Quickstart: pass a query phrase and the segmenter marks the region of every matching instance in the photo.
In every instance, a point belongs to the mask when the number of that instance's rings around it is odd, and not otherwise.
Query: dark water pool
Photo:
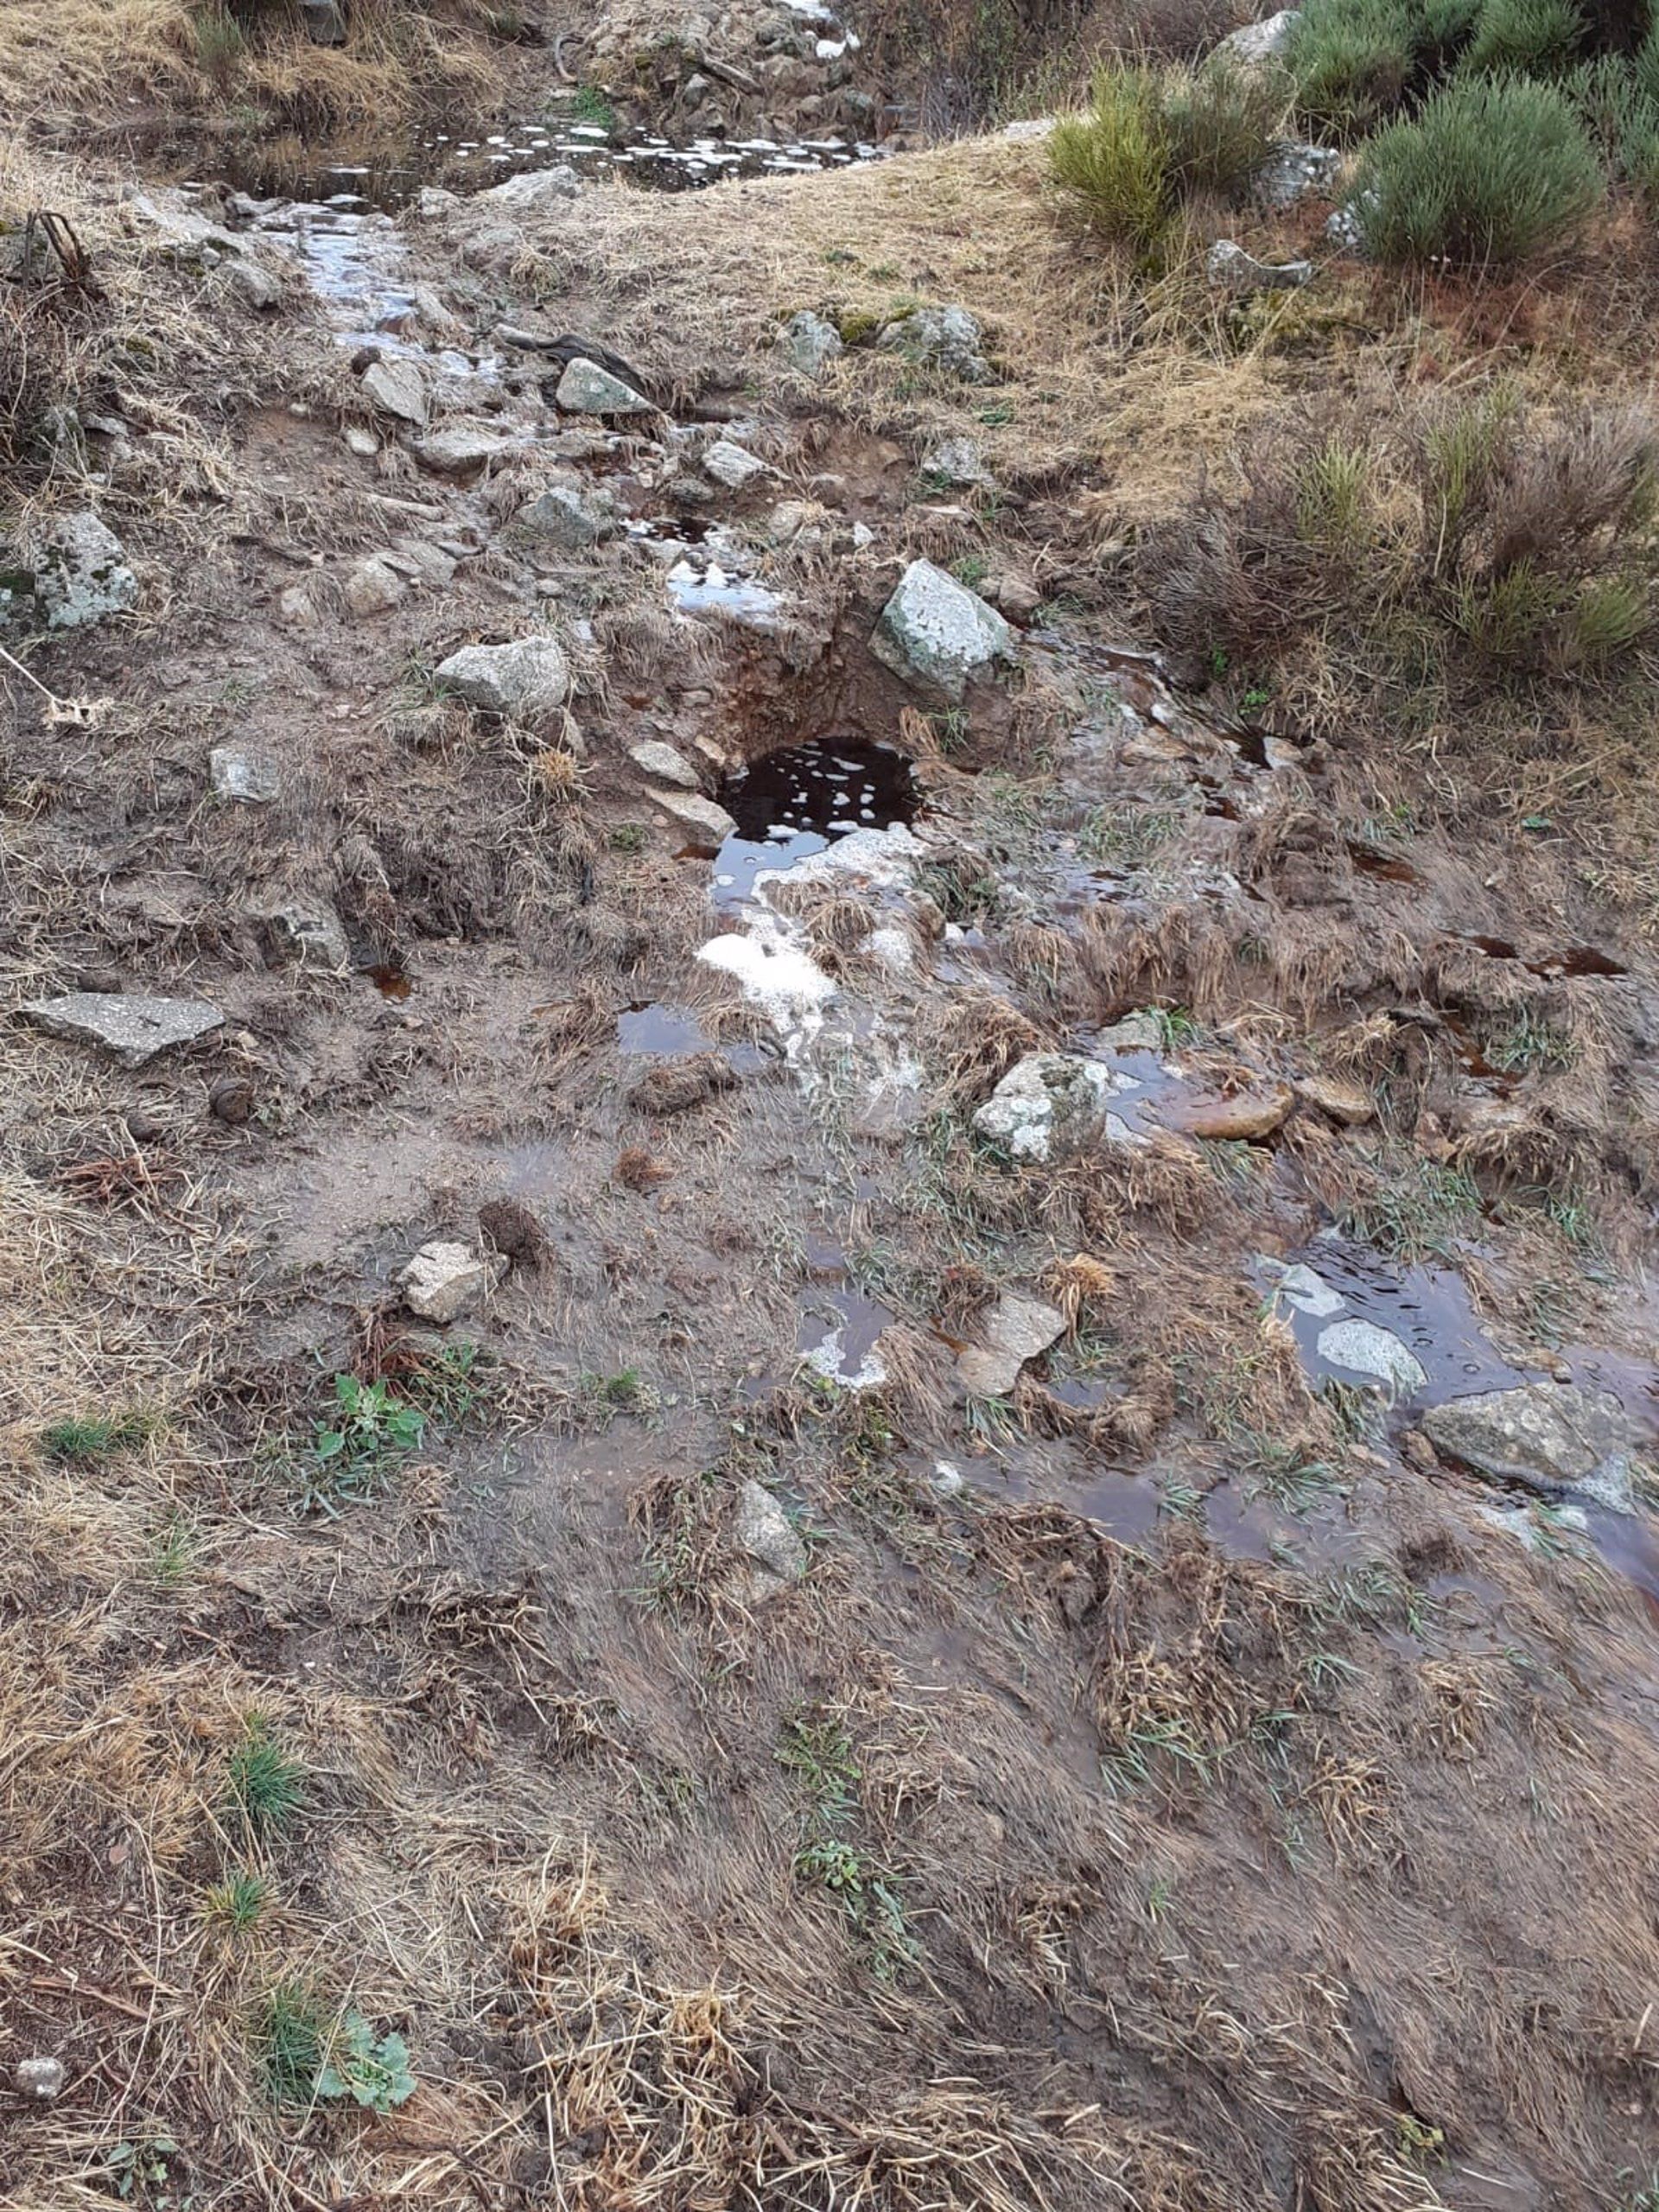
[[[723,899],[747,897],[761,870],[784,868],[862,829],[885,830],[912,820],[920,799],[909,760],[893,748],[834,736],[775,752],[728,777],[715,795],[738,826],[721,848],[715,871],[716,889]]]

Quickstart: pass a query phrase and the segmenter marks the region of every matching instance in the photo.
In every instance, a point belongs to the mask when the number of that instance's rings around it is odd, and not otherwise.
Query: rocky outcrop
[[[479,709],[531,721],[556,712],[564,702],[569,689],[569,667],[563,651],[555,639],[542,636],[496,645],[476,645],[463,648],[443,661],[435,672],[438,684]]]
[[[65,517],[48,535],[34,568],[34,589],[49,628],[62,629],[85,627],[137,607],[140,587],[119,540],[96,514],[86,509]]]

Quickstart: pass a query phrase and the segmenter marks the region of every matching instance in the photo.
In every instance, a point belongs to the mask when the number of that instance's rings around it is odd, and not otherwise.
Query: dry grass
[[[281,5],[233,12],[213,0],[117,0],[101,8],[80,0],[10,0],[0,16],[0,123],[33,127],[64,118],[132,127],[131,104],[161,111],[170,122],[194,113],[211,123],[238,104],[263,109],[295,127],[325,128],[367,120],[380,127],[440,96],[486,102],[499,92],[501,62],[487,33],[497,11],[482,0],[430,0],[414,7],[392,0],[353,0],[347,44],[338,49],[315,45],[305,35],[294,12]]]

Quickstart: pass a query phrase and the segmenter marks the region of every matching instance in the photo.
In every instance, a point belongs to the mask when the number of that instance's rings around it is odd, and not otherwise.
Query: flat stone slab
[[[734,441],[721,438],[710,444],[703,454],[701,465],[705,474],[719,484],[734,492],[741,491],[755,478],[768,473],[767,465]]]
[[[780,1503],[757,1481],[747,1480],[739,1491],[732,1532],[736,1546],[754,1564],[747,1580],[747,1595],[750,1602],[760,1604],[804,1577],[808,1563],[805,1546]]]
[[[49,1034],[66,1040],[93,1046],[111,1052],[123,1066],[135,1070],[164,1050],[192,1042],[223,1026],[224,1017],[218,1009],[202,1001],[84,991],[26,1003],[18,1009],[22,1016]]]
[[[737,825],[733,817],[717,803],[703,796],[678,790],[653,788],[650,795],[655,804],[677,819],[703,834],[711,842],[719,843],[735,833]]]
[[[696,791],[701,788],[698,772],[675,747],[662,741],[645,741],[630,748],[630,758],[640,770],[661,783],[682,791]]]
[[[1382,1385],[1393,1396],[1408,1396],[1426,1385],[1428,1377],[1420,1362],[1397,1335],[1376,1323],[1358,1317],[1335,1321],[1322,1330],[1316,1343],[1319,1357],[1331,1364],[1363,1376]]]
[[[1653,1455],[1656,1441],[1653,1430],[1626,1410],[1614,1394],[1542,1380],[1519,1387],[1454,1399],[1425,1411],[1421,1427],[1437,1451],[1492,1480],[1516,1483],[1549,1497],[1564,1489],[1623,1512],[1632,1511],[1631,1460],[1636,1454]]]
[[[1014,1389],[1024,1363],[1046,1351],[1065,1332],[1065,1315],[1047,1302],[1019,1294],[1004,1293],[985,1322],[983,1344],[967,1346],[957,1357],[956,1374],[970,1396],[1000,1396]]]
[[[418,427],[424,427],[429,412],[429,397],[426,380],[420,368],[411,360],[385,357],[371,364],[363,375],[363,388],[382,411]]]
[[[591,360],[579,357],[569,362],[556,389],[556,404],[564,411],[609,416],[626,416],[657,412],[652,402],[626,383]]]

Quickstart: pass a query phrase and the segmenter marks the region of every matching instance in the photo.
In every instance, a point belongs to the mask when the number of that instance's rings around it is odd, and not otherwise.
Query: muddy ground
[[[1425,734],[1156,651],[1123,537],[1264,401],[1305,391],[1306,356],[1122,337],[1122,302],[1046,197],[1040,143],[998,140],[650,199],[626,183],[308,213],[10,149],[7,203],[67,207],[98,289],[43,277],[22,305],[73,410],[20,450],[6,529],[22,572],[67,514],[101,512],[133,569],[132,604],[65,632],[21,604],[6,625],[1,1150],[8,1516],[0,1595],[0,2198],[6,2205],[972,2208],[1639,2208],[1655,2186],[1654,1663],[1651,974],[1645,810],[1612,709],[1581,685]],[[1624,1486],[1495,1479],[1434,1445],[1436,1408],[1541,1383],[1606,1393],[1636,1440]],[[871,651],[882,608],[920,557],[1009,621],[1008,652],[951,700]],[[1042,1156],[975,1117],[1036,1053],[1110,1070],[1114,1123]],[[223,1021],[130,1068],[25,1011],[77,993],[189,1000]],[[448,656],[532,637],[563,647],[564,695],[496,712],[457,696]],[[985,380],[866,340],[919,304],[965,306],[984,335]],[[619,416],[558,404],[563,332],[620,356],[651,405]],[[453,1320],[411,1313],[404,1271],[433,1242],[461,1246],[474,1280]],[[779,337],[806,311],[849,341],[816,376]],[[1331,1318],[1369,1325],[1358,1364],[1330,1355]],[[734,491],[722,443],[762,465]]]

